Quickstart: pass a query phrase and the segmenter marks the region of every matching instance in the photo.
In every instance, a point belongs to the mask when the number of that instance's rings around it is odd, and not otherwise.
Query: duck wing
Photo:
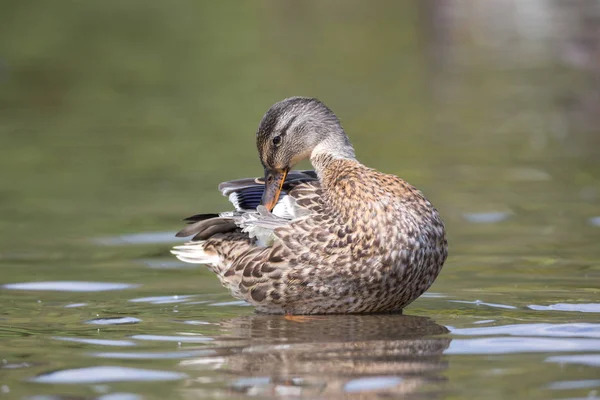
[[[244,178],[221,183],[218,188],[224,196],[228,196],[235,210],[228,212],[204,214],[197,214],[183,219],[189,224],[175,235],[179,237],[186,237],[194,235],[192,241],[205,240],[216,234],[238,231],[246,232],[252,238],[256,236],[263,246],[271,243],[274,237],[272,231],[279,226],[287,225],[290,221],[298,216],[294,197],[288,194],[301,185],[307,183],[315,183],[319,181],[315,171],[309,170],[297,170],[289,172],[283,185],[279,200],[272,213],[260,205],[265,185],[263,178]]]
[[[261,201],[265,185],[264,178],[246,178],[224,182],[219,185],[219,189],[224,196],[228,196],[230,201],[234,206],[237,211],[246,210],[256,210]],[[319,180],[314,170],[296,170],[289,172],[284,182],[278,204],[283,202],[288,193],[300,184]]]

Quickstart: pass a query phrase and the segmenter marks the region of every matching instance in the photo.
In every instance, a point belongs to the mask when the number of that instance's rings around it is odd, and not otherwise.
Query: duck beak
[[[263,193],[261,204],[265,206],[269,210],[267,211],[272,211],[276,204],[278,200],[289,169],[278,170],[274,170],[265,168],[265,189]]]

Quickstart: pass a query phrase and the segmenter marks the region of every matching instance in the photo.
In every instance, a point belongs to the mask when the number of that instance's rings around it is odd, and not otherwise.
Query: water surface
[[[540,2],[426,0],[370,3],[355,1],[184,2],[180,3],[95,1],[66,3],[4,1],[0,7],[0,163],[4,179],[0,194],[0,397],[20,399],[136,399],[254,398],[600,399],[600,160],[598,2]],[[263,113],[274,102],[290,95],[320,96],[340,117],[363,163],[403,177],[420,188],[442,213],[448,229],[450,256],[433,288],[399,315],[287,317],[256,315],[248,305],[230,297],[207,268],[177,262],[168,252],[182,218],[195,213],[228,210],[229,204],[215,189],[220,181],[262,173],[254,146],[254,131]]]

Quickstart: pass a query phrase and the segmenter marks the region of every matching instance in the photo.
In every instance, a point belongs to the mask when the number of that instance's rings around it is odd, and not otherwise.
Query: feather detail
[[[183,245],[175,246],[171,251],[178,259],[184,262],[195,264],[205,264],[218,265],[220,258],[215,252],[205,251],[204,247],[205,241],[199,241],[197,242],[189,242]]]
[[[196,235],[193,240],[204,240],[213,235],[219,233],[224,233],[232,231],[236,229],[236,225],[232,218],[214,217],[212,218],[206,219],[191,223],[176,234],[176,237],[187,237],[192,235]]]
[[[264,190],[264,182],[259,178],[246,178],[220,183],[219,188],[223,195],[228,196],[236,211],[217,214],[197,214],[184,219],[189,225],[177,233],[176,237],[186,237],[195,235],[192,240],[205,240],[216,234],[231,232],[239,228],[244,232],[248,233],[250,238],[257,238],[262,245],[269,245],[273,243],[273,229],[287,224],[299,215],[296,209],[296,203],[295,199],[287,195],[286,191],[292,191],[306,182],[312,182],[317,180],[315,171],[291,171],[288,175],[284,184],[284,190],[271,215],[263,206],[261,212],[257,212]]]
[[[184,221],[189,224],[212,218],[218,217],[219,215],[220,214],[208,213],[206,214],[197,214],[183,219],[183,221]]]

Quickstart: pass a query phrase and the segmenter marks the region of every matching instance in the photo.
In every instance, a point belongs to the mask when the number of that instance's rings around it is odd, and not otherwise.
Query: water
[[[365,2],[183,2],[176,8],[161,2],[3,2],[0,8],[0,164],[3,180],[0,193],[0,399],[54,399],[330,398],[501,399],[600,399],[600,185],[598,9],[597,1],[547,2],[429,1],[379,2],[376,8]],[[168,252],[181,218],[198,212],[226,210],[229,204],[215,189],[220,181],[261,173],[253,141],[256,126],[269,105],[289,95],[318,95],[340,116],[363,163],[401,176],[421,188],[439,209],[447,225],[451,255],[434,287],[399,315],[286,317],[257,315],[245,303],[233,300],[206,268],[177,262]]]

